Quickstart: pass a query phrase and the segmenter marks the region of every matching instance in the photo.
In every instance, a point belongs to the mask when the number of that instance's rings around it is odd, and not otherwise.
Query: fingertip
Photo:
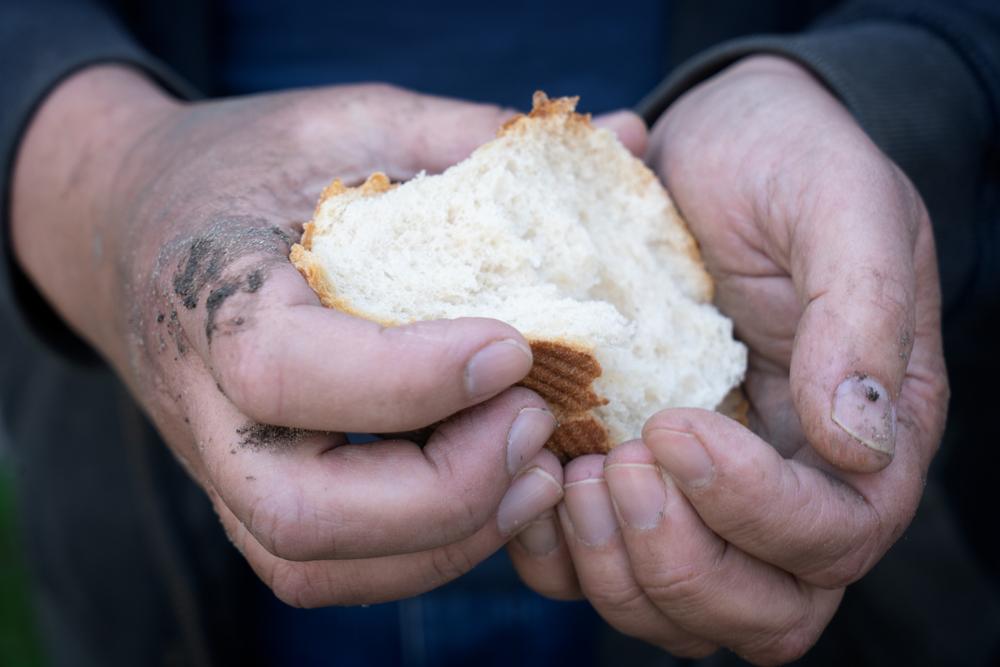
[[[615,465],[640,464],[655,464],[656,460],[641,439],[634,439],[620,444],[614,447],[605,457],[604,466],[605,470],[609,467]]]
[[[566,465],[564,471],[564,482],[567,487],[572,484],[576,484],[590,480],[599,480],[603,479],[604,462],[605,456],[597,454],[591,454],[575,458]]]
[[[618,110],[595,117],[592,122],[595,127],[607,129],[613,132],[622,144],[636,157],[641,157],[645,153],[648,143],[648,129],[643,119],[631,110]]]
[[[895,401],[885,386],[873,377],[866,374],[854,373],[843,380],[838,386],[834,393],[831,415],[832,421],[855,439],[884,458],[887,462],[891,460],[895,449],[897,422]]]
[[[479,402],[493,396],[521,380],[530,372],[533,362],[533,358],[530,348],[519,338],[505,338],[489,342],[473,354],[464,367],[463,378],[466,392],[470,401]]]
[[[818,383],[807,385],[793,395],[806,439],[823,459],[840,470],[861,473],[878,472],[890,464],[894,458],[897,427],[896,402],[883,383],[870,374],[851,371],[831,390]]]
[[[507,537],[515,535],[528,526],[542,514],[556,505],[563,497],[562,471],[557,458],[550,452],[542,451],[514,479],[499,505],[496,516],[497,527],[500,534]]]

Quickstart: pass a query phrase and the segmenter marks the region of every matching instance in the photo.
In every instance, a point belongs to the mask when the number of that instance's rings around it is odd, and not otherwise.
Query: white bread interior
[[[422,175],[395,187],[378,173],[360,188],[345,188],[337,181],[326,191],[291,258],[326,304],[386,324],[470,316],[498,318],[514,326],[533,344],[547,342],[594,357],[600,366],[590,388],[598,400],[579,405],[605,429],[603,449],[639,435],[645,419],[664,407],[716,408],[744,376],[747,349],[733,338],[732,323],[711,305],[713,287],[694,241],[658,179],[607,130],[594,128],[587,117],[574,113],[576,98],[552,100],[536,93],[534,112],[506,123],[495,139],[440,175]],[[559,419],[578,419],[565,404],[556,412]],[[569,456],[593,450],[568,447]]]

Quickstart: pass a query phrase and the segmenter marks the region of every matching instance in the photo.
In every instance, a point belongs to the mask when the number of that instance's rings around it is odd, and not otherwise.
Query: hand
[[[903,532],[913,514],[943,429],[948,393],[940,339],[938,278],[927,212],[907,178],[873,145],[839,102],[797,65],[769,56],[744,60],[691,91],[670,108],[654,129],[649,156],[690,224],[717,285],[716,303],[735,320],[736,333],[751,349],[745,388],[751,404],[751,431],[718,414],[697,410],[666,410],[650,418],[640,440],[616,447],[607,457],[584,457],[567,465],[565,500],[558,509],[559,524],[535,522],[525,535],[548,535],[525,548],[523,539],[512,544],[511,553],[524,579],[539,591],[564,598],[582,592],[613,627],[681,655],[701,656],[722,645],[757,663],[781,663],[802,655],[816,640],[838,607],[844,587],[864,575]]]
[[[555,504],[562,494],[560,465],[542,446],[556,424],[541,399],[526,389],[508,389],[531,368],[531,352],[518,331],[496,320],[476,319],[431,322],[389,329],[324,308],[286,258],[322,187],[335,176],[356,182],[377,169],[403,180],[421,170],[440,171],[492,136],[510,111],[418,95],[384,86],[354,86],[182,105],[130,70],[108,67],[86,70],[58,87],[34,120],[17,161],[12,231],[21,265],[61,314],[116,367],[176,455],[210,496],[233,542],[280,598],[297,605],[370,603],[420,593],[464,572],[502,545],[521,525]],[[345,445],[344,431],[396,434],[442,421],[423,448],[402,438],[360,446]],[[631,127],[634,141],[646,139],[635,116],[611,120]]]

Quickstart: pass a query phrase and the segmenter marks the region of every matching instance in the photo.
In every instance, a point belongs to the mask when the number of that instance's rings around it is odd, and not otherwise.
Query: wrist
[[[107,357],[119,357],[119,318],[114,309],[115,255],[120,250],[110,204],[121,181],[128,178],[121,168],[129,153],[148,132],[179,106],[140,72],[123,66],[96,66],[81,71],[65,80],[42,103],[23,137],[13,171],[10,220],[13,251],[17,262],[43,295],[67,323]]]

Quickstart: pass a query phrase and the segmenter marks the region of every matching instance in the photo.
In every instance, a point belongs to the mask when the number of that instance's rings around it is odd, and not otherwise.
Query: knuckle
[[[430,588],[453,580],[465,574],[475,566],[476,562],[460,545],[450,544],[430,551],[430,565],[433,581]]]
[[[436,447],[425,450],[436,472],[439,485],[445,492],[446,503],[442,505],[447,515],[445,522],[453,539],[462,539],[471,535],[487,522],[496,509],[496,493],[491,491],[492,485],[484,478],[480,479],[479,484],[473,488],[455,484],[457,480],[461,480],[467,477],[462,462],[457,459],[470,449],[455,440],[454,434],[449,433],[447,426],[438,429],[434,436]]]
[[[313,556],[310,550],[301,496],[295,493],[286,493],[267,496],[258,500],[252,505],[247,522],[247,529],[261,545],[272,555],[289,560],[307,560]]]
[[[272,569],[271,574],[265,582],[279,600],[290,606],[297,608],[310,608],[307,592],[312,590],[305,568],[300,567],[293,563],[279,562]]]
[[[681,611],[699,605],[712,588],[710,577],[713,570],[700,565],[690,563],[670,566],[646,567],[635,567],[635,578],[648,597],[658,604],[667,604],[670,608]],[[723,559],[721,555],[716,558],[716,563]]]
[[[626,614],[640,609],[645,605],[646,593],[641,587],[632,582],[602,581],[583,582],[583,591],[590,602],[598,609],[610,614]]]
[[[857,581],[867,572],[869,561],[866,552],[855,552],[839,559],[821,570],[817,573],[803,578],[807,582],[822,588],[832,589],[845,587]]]

